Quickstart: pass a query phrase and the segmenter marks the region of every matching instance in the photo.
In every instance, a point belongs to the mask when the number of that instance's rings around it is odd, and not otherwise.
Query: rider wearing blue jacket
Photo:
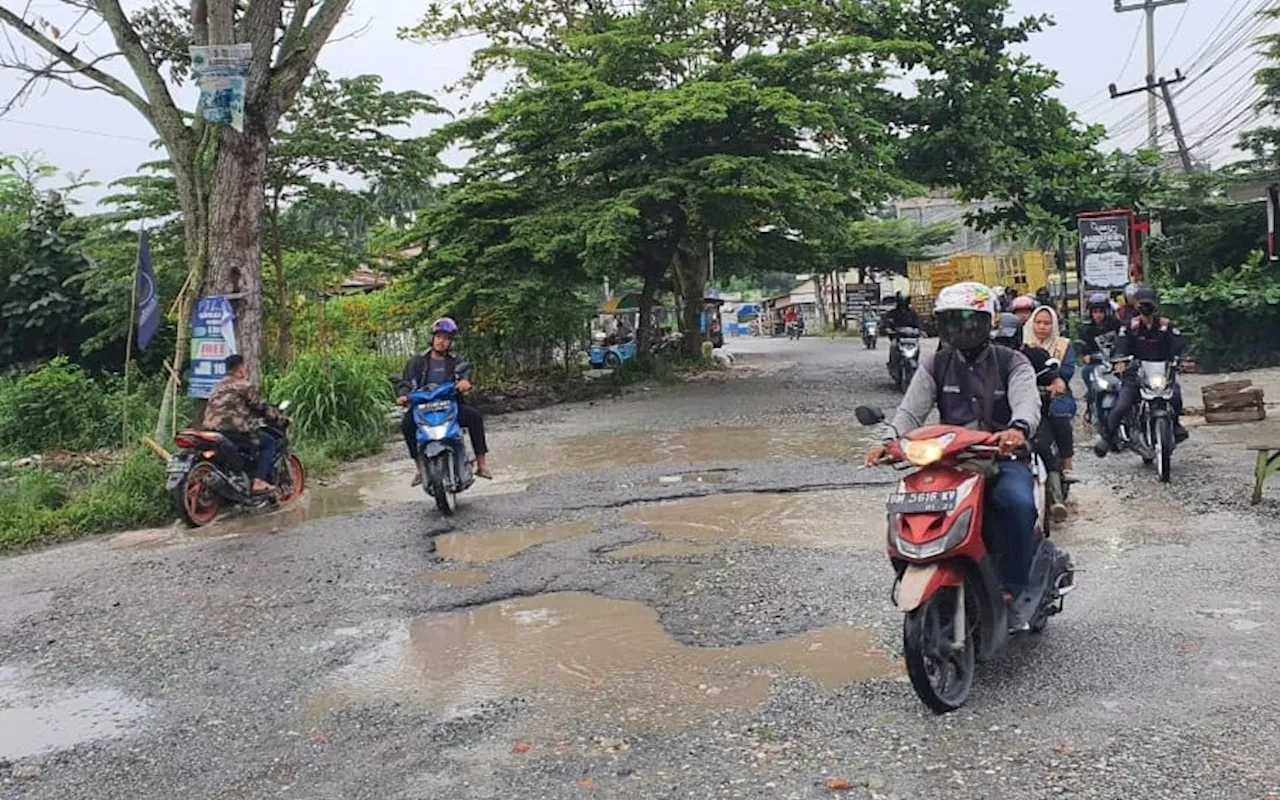
[[[456,383],[459,394],[470,391],[469,365],[465,358],[453,352],[452,347],[458,328],[453,319],[444,316],[433,324],[431,348],[424,354],[413,356],[406,366],[397,390],[397,404],[408,406],[408,393],[451,382]],[[458,425],[468,430],[476,461],[476,476],[489,479],[493,476],[487,466],[487,446],[483,418],[479,411],[465,404],[458,398]],[[410,457],[417,463],[418,445],[412,409],[408,409],[402,417],[402,432]],[[416,470],[412,485],[420,485],[422,480],[421,472]]]

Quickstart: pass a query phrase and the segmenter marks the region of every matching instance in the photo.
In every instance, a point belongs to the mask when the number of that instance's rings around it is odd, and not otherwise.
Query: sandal
[[[476,476],[487,480],[492,480],[493,476],[492,472],[487,469],[482,470],[478,469],[474,472]]]

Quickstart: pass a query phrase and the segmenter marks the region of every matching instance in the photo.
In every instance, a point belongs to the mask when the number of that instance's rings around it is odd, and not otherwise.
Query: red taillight
[[[175,445],[182,449],[188,449],[197,447],[199,443],[197,440],[185,434],[180,434],[174,437],[174,441]]]

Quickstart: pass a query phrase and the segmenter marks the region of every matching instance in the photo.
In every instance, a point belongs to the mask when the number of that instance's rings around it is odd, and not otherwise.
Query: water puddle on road
[[[276,533],[309,521],[351,514],[379,506],[408,503],[434,504],[421,488],[410,486],[413,466],[406,460],[390,464],[351,471],[330,485],[312,484],[300,500],[287,506],[269,511],[247,511],[232,509],[211,524],[197,529],[186,529],[180,525],[121,533],[111,539],[113,545],[123,547],[159,548],[201,540]],[[500,478],[494,481],[478,481],[462,495],[463,502],[476,497],[526,491],[526,484]]]
[[[715,544],[676,540],[659,539],[631,545],[608,553],[610,557],[622,560],[638,559],[643,560],[657,560],[707,555],[719,552],[723,549]]]
[[[495,469],[525,478],[620,467],[689,464],[723,461],[780,459],[852,458],[862,451],[861,431],[840,426],[825,426],[789,429],[771,426],[701,426],[691,428],[592,434],[566,437],[544,445],[513,448],[492,454]]]
[[[775,642],[723,648],[698,648],[679,643],[663,629],[654,610],[643,604],[569,591],[499,602],[464,611],[423,617],[356,663],[341,670],[311,705],[312,711],[325,712],[350,705],[413,702],[441,715],[465,714],[484,703],[518,695],[530,699],[539,712],[557,720],[574,714],[645,729],[675,729],[693,724],[723,708],[753,708],[767,697],[774,677],[785,672],[809,676],[829,691],[851,683],[899,675],[901,666],[870,650],[870,636],[860,629],[838,626]]]
[[[489,563],[505,560],[531,547],[585,535],[591,532],[594,526],[590,521],[522,529],[500,529],[487,531],[450,533],[435,537],[436,554],[444,559],[469,563]]]
[[[633,509],[626,515],[629,520],[643,525],[666,537],[712,543],[751,541],[764,544],[817,547],[881,545],[885,528],[884,489],[879,487],[865,489],[776,494],[756,493],[719,494],[691,500],[656,504]]]
[[[70,748],[83,743],[114,737],[125,733],[130,726],[146,715],[146,706],[112,689],[43,689],[26,680],[15,669],[0,667],[0,760],[12,761]]]
[[[436,583],[455,588],[462,588],[474,586],[484,583],[489,579],[489,574],[483,570],[473,569],[464,569],[462,570],[440,571],[431,571],[422,573],[413,580],[418,583]]]

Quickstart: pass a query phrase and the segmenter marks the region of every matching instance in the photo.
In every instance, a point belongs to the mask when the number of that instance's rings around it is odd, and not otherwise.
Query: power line
[[[153,139],[132,136],[121,134],[116,134],[99,131],[94,131],[70,127],[14,119],[7,117],[0,117],[0,122],[25,126],[93,136],[145,143],[149,145],[153,143]]]
[[[1190,3],[1184,5],[1173,32],[1166,41],[1165,50],[1157,59],[1157,68],[1161,65],[1162,61],[1178,35],[1190,9]]]

